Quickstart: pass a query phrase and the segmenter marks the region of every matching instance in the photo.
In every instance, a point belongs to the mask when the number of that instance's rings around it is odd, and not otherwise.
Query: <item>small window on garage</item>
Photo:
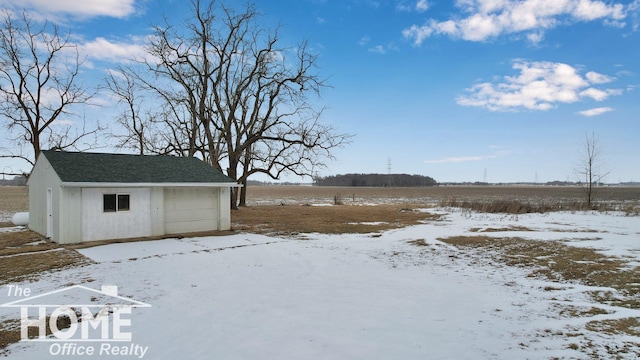
[[[130,195],[128,194],[118,194],[117,197],[117,210],[120,211],[129,211],[130,209]]]
[[[105,212],[130,211],[130,194],[103,194],[103,211]]]
[[[117,207],[116,206],[117,201],[116,200],[116,194],[104,194],[103,197],[103,208],[104,212],[116,212]]]

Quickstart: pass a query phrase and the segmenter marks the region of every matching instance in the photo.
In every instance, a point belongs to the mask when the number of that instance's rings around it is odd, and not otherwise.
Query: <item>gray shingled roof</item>
[[[41,152],[48,160],[57,174],[63,182],[129,183],[234,183],[235,181],[218,170],[196,158],[164,156],[73,152],[45,150]]]

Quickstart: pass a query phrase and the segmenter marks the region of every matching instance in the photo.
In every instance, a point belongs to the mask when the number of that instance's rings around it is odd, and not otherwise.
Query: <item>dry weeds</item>
[[[559,211],[585,211],[589,210],[604,211],[622,211],[629,215],[637,215],[640,211],[640,203],[636,202],[622,201],[609,201],[595,202],[588,206],[584,201],[575,199],[540,199],[536,200],[532,199],[523,200],[519,199],[491,199],[487,200],[479,199],[468,199],[460,200],[456,197],[444,199],[440,202],[440,206],[445,207],[453,207],[472,210],[477,212],[490,213],[522,214],[533,213],[545,213]]]

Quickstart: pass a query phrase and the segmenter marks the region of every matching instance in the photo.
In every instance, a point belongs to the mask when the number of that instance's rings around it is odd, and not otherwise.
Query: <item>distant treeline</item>
[[[24,176],[19,176],[21,175],[17,176],[14,176],[13,179],[0,179],[0,186],[22,186],[26,185],[28,179]]]
[[[380,187],[392,186],[399,187],[426,187],[439,185],[432,177],[419,175],[399,174],[344,174],[325,177],[314,178],[314,185],[323,186],[357,186]]]

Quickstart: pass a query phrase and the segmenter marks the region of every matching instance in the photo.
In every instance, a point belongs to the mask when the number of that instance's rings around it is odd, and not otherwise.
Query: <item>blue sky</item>
[[[320,174],[387,172],[390,161],[392,172],[428,175],[439,181],[483,181],[496,182],[576,180],[575,169],[586,134],[597,134],[609,182],[640,181],[640,16],[640,0],[619,1],[571,0],[466,0],[451,1],[421,0],[283,0],[255,2],[265,28],[281,24],[281,44],[293,46],[307,39],[311,50],[319,55],[319,70],[331,86],[314,103],[327,107],[322,121],[355,136],[351,144],[335,152],[336,159]],[[0,7],[14,11],[25,8],[69,30],[87,59],[84,75],[96,82],[104,77],[105,71],[141,50],[152,25],[161,23],[164,15],[171,23],[179,24],[190,12],[186,1],[150,0],[56,0],[0,0]],[[104,123],[113,123],[106,95],[99,116]],[[0,167],[16,166],[0,160]]]

